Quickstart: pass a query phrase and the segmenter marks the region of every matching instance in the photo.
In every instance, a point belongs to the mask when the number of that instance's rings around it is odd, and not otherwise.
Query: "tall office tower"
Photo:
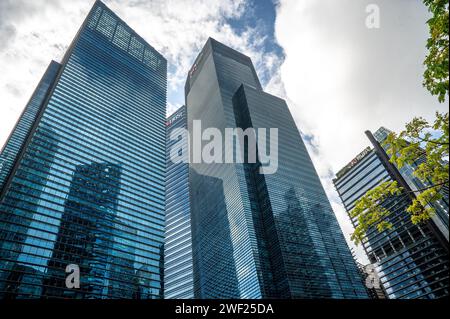
[[[375,266],[385,292],[390,299],[437,298],[448,296],[448,280],[449,276],[448,261],[448,196],[435,206],[437,213],[427,224],[417,225],[412,224],[410,215],[406,210],[410,203],[415,191],[422,189],[419,180],[412,176],[413,168],[408,165],[399,170],[391,163],[385,150],[381,145],[388,133],[387,129],[382,128],[374,134],[367,132],[369,139],[373,146],[367,148],[338,173],[334,183],[345,207],[349,213],[355,207],[355,203],[368,191],[383,182],[390,181],[396,181],[406,192],[401,196],[394,196],[382,203],[391,213],[386,219],[394,225],[392,229],[379,233],[375,228],[369,229],[366,237],[362,244],[370,260]],[[354,217],[352,221],[356,228],[358,221]]]
[[[165,122],[167,61],[102,3],[97,0],[61,63],[52,62],[1,153],[0,226],[0,298],[162,298],[161,253],[164,237],[165,181]],[[70,263],[80,266],[80,289],[70,289],[65,284],[66,268]]]
[[[194,136],[194,120],[201,120],[202,128],[216,128],[225,136],[225,128],[266,128],[268,133],[270,128],[277,128],[279,132],[278,157],[278,171],[273,174],[258,174],[262,161],[229,164],[215,163],[209,164],[191,160],[189,176],[194,266],[194,286],[196,298],[368,298],[353,259],[299,132],[285,102],[263,91],[250,58],[210,38],[189,73],[185,89],[189,132]],[[194,146],[201,143],[194,139],[191,143],[191,157],[200,155],[194,153]],[[235,156],[234,152],[223,146],[223,156]],[[244,151],[248,153],[250,149],[247,145]]]
[[[164,277],[165,291],[164,295],[166,299],[191,299],[194,297],[191,228],[190,206],[189,199],[189,182],[188,178],[189,168],[187,161],[179,163],[172,160],[171,155],[172,148],[177,152],[176,156],[187,159],[188,147],[187,142],[177,148],[177,144],[184,141],[178,137],[183,137],[180,130],[187,130],[187,111],[184,105],[168,118],[166,125],[167,135],[167,167],[166,190],[166,219],[164,263]]]

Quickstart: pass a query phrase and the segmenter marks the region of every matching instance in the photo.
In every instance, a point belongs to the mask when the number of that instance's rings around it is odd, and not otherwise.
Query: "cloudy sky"
[[[194,59],[209,36],[251,56],[266,90],[288,100],[289,106],[309,148],[312,157],[347,238],[352,230],[331,182],[334,174],[369,144],[364,135],[365,130],[375,130],[382,125],[397,131],[415,115],[430,119],[436,110],[445,109],[421,86],[428,31],[425,23],[429,16],[421,0],[177,0],[106,0],[103,1],[170,61],[169,78],[168,113],[172,112],[183,103],[183,88],[186,75]],[[95,0],[0,0],[0,146],[4,144],[17,119],[51,59],[59,61]],[[367,9],[368,4],[376,4],[380,10],[380,27],[372,30],[366,27]]]

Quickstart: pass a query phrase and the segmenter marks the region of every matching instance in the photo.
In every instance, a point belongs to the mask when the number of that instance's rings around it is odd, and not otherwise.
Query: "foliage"
[[[355,229],[355,231],[352,235],[351,239],[357,244],[359,244],[365,236],[369,228],[375,225],[380,232],[392,228],[392,224],[386,221],[385,218],[391,213],[383,205],[388,198],[392,196],[401,194],[401,190],[398,186],[397,182],[393,181],[389,182],[384,182],[377,187],[368,191],[356,204],[355,208],[351,211],[350,216],[358,219],[358,225]]]
[[[352,236],[352,240],[359,245],[370,227],[376,227],[380,232],[392,228],[392,224],[386,220],[390,213],[388,209],[383,206],[387,199],[397,196],[409,196],[412,202],[407,211],[411,216],[412,222],[416,224],[423,223],[430,219],[435,212],[434,208],[429,206],[442,198],[441,189],[449,183],[449,166],[448,162],[449,152],[449,114],[436,113],[436,119],[433,125],[421,118],[416,118],[406,126],[406,130],[398,135],[392,132],[382,144],[386,149],[392,163],[399,169],[407,165],[415,169],[413,173],[427,187],[413,194],[409,194],[395,182],[385,182],[369,191],[357,201],[354,209],[350,212],[350,216],[358,218],[358,224]]]
[[[427,23],[430,30],[430,36],[427,42],[427,48],[429,52],[424,63],[426,67],[424,75],[424,85],[432,95],[437,95],[440,102],[444,102],[449,93],[449,0],[424,0],[424,3],[432,14],[432,18]]]

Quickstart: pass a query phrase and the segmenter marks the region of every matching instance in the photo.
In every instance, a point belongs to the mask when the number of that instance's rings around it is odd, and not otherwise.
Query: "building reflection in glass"
[[[195,298],[207,299],[230,298],[230,299],[239,298],[239,293],[235,262],[233,256],[233,247],[230,232],[231,232],[228,217],[222,180],[218,178],[198,174],[195,169],[190,168],[190,179],[197,186],[190,192],[195,192],[197,196],[202,196],[202,201],[191,201],[191,218],[194,278],[194,284]]]
[[[58,149],[59,138],[55,130],[44,124],[36,130],[33,140],[36,144],[35,149],[30,148],[25,153],[16,174],[12,180],[4,199],[0,204],[0,293],[0,298],[9,299],[24,298],[40,296],[42,289],[42,284],[46,264],[51,254],[51,250],[42,249],[38,251],[39,241],[38,236],[42,234],[35,228],[46,217],[40,214],[46,212],[42,206],[49,184],[48,176],[53,172],[53,165]],[[47,229],[58,229],[51,225],[47,225]],[[46,247],[52,247],[52,243],[47,243]],[[39,151],[39,157],[32,153]],[[32,174],[30,170],[37,170]],[[38,252],[41,256],[35,256]]]
[[[78,298],[96,298],[107,295],[108,282],[111,276],[113,235],[114,225],[120,190],[120,165],[108,163],[93,163],[86,165],[81,165],[76,167],[69,194],[62,217],[52,257],[48,265],[49,270],[44,284],[47,288],[44,295]],[[80,267],[81,281],[81,289],[65,289],[66,267],[70,264],[75,264]]]

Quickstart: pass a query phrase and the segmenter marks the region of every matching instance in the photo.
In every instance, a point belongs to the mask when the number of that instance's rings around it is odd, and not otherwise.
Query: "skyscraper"
[[[164,272],[165,293],[164,295],[166,299],[190,299],[194,297],[192,251],[191,224],[188,177],[189,175],[189,165],[187,162],[175,163],[171,160],[171,150],[179,141],[180,134],[179,129],[187,129],[187,111],[185,106],[182,106],[173,114],[167,120],[166,126],[167,132],[167,168],[166,191],[166,218]],[[176,155],[187,159],[188,146],[185,142]],[[175,139],[170,139],[173,134]]]
[[[44,103],[55,81],[61,65],[53,60],[48,67],[45,73],[20,117],[8,139],[8,142],[3,147],[0,153],[0,190],[2,190],[7,178],[10,174],[16,159],[23,148],[38,115],[41,111]]]
[[[443,199],[436,207],[437,213],[427,224],[414,225],[411,221],[410,215],[406,210],[411,203],[411,197],[415,191],[423,188],[419,180],[412,175],[413,168],[407,165],[400,170],[389,161],[389,157],[381,144],[389,132],[384,127],[374,133],[366,132],[373,147],[367,148],[339,172],[334,182],[336,188],[348,213],[354,208],[356,203],[366,192],[384,182],[391,181],[396,181],[406,192],[400,196],[394,196],[386,200],[382,205],[392,213],[386,219],[394,225],[392,229],[379,233],[375,227],[369,230],[362,244],[371,262],[375,266],[385,292],[389,299],[412,299],[416,298],[431,299],[448,296],[448,280],[449,276],[448,261],[448,197]],[[352,222],[356,228],[358,220],[353,217]]]
[[[52,62],[18,122],[0,156],[0,298],[162,298],[162,249],[164,241],[165,177],[165,129],[167,62],[162,56],[101,2],[97,0],[61,63]],[[81,289],[68,289],[65,285],[65,269],[68,264],[77,264],[80,268]]]
[[[261,158],[255,163],[247,161],[242,164],[204,163],[190,163],[189,179],[193,244],[195,298],[368,298],[350,252],[300,134],[285,102],[263,91],[250,58],[210,38],[190,70],[185,89],[189,131],[193,136],[194,120],[200,120],[203,128],[217,128],[224,137],[226,128],[266,128],[277,128],[279,132],[278,155],[278,171],[273,174],[260,174]],[[215,233],[222,240],[207,240]],[[222,152],[234,152],[224,148]],[[266,145],[258,144],[258,149]]]

